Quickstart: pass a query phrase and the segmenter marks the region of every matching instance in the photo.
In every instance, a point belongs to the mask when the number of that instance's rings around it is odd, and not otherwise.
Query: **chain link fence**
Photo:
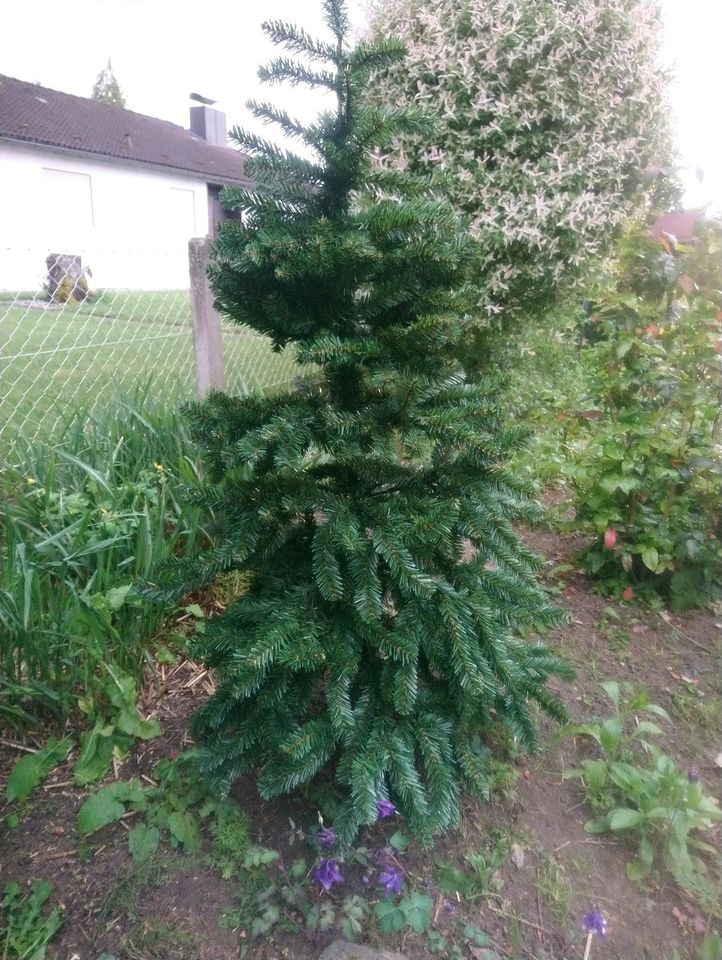
[[[91,414],[117,396],[146,385],[151,396],[164,402],[176,403],[196,397],[198,381],[190,284],[178,269],[177,254],[143,254],[143,275],[134,270],[128,251],[105,251],[104,259],[116,263],[116,275],[126,261],[128,283],[94,291],[92,275],[79,257],[48,255],[42,250],[0,250],[0,455],[9,456],[19,437],[26,443],[38,439],[51,439],[72,412],[81,406]],[[220,363],[225,375],[225,389],[230,393],[289,388],[296,373],[291,353],[273,353],[269,341],[252,330],[215,318],[220,330]],[[38,264],[37,282],[24,289],[10,287],[13,275],[28,282],[27,264]],[[156,280],[187,282],[186,289],[151,289]]]

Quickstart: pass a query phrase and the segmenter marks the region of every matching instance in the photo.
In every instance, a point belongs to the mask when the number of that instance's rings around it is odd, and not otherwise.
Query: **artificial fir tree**
[[[377,815],[377,801],[392,797],[414,835],[424,840],[456,822],[461,785],[486,791],[484,732],[494,722],[506,722],[525,748],[535,741],[530,700],[560,718],[564,707],[544,686],[546,678],[567,668],[539,643],[518,639],[518,632],[557,623],[560,617],[534,581],[535,558],[519,543],[511,524],[536,512],[502,464],[519,443],[519,431],[499,422],[497,381],[468,382],[453,365],[454,344],[465,335],[468,291],[459,286],[469,255],[468,244],[450,208],[432,196],[428,182],[374,166],[373,155],[402,130],[422,130],[424,121],[416,112],[380,111],[363,104],[362,93],[375,70],[403,57],[403,47],[389,40],[348,50],[343,0],[323,0],[332,42],[312,40],[304,31],[276,21],[263,26],[269,36],[311,63],[279,58],[260,71],[263,79],[327,88],[335,95],[335,108],[307,127],[265,102],[250,104],[255,116],[275,123],[314,152],[314,160],[294,155],[238,128],[231,135],[249,154],[257,190],[227,188],[224,201],[244,218],[221,223],[210,272],[218,307],[228,316],[269,336],[278,348],[293,343],[300,363],[313,371],[306,388],[290,395],[231,397],[217,393],[189,410],[195,438],[204,451],[208,480],[193,498],[213,516],[218,546],[186,571],[177,567],[168,575],[177,596],[229,570],[243,571],[248,588],[222,615],[209,621],[196,651],[218,675],[218,690],[193,718],[204,772],[223,786],[252,770],[264,798],[287,792],[330,768],[346,796],[336,828],[344,844]]]

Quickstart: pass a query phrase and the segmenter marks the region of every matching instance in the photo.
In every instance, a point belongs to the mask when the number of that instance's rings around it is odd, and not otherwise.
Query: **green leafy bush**
[[[453,352],[467,330],[469,293],[463,282],[471,247],[451,210],[431,195],[429,182],[373,166],[371,153],[403,129],[424,129],[416,113],[382,112],[363,105],[362,96],[372,70],[402,58],[397,42],[347,49],[345,11],[340,0],[324,0],[331,41],[315,41],[286,24],[266,24],[271,38],[324,64],[322,70],[281,58],[260,74],[332,89],[337,107],[307,129],[268,105],[254,105],[258,116],[277,121],[316,153],[313,161],[284,153],[258,137],[234,131],[237,142],[253,155],[248,169],[264,189],[257,194],[229,187],[224,201],[247,216],[221,225],[210,274],[221,310],[271,336],[278,346],[294,341],[301,363],[314,371],[313,387],[289,396],[235,398],[216,394],[189,411],[195,437],[204,450],[209,479],[193,498],[213,516],[219,546],[196,561],[169,570],[157,596],[167,599],[232,569],[244,573],[249,588],[222,615],[209,620],[195,652],[219,675],[219,689],[193,719],[202,771],[222,788],[252,770],[266,799],[290,791],[323,772],[334,773],[345,799],[334,824],[343,846],[379,815],[377,804],[392,795],[412,834],[425,841],[457,821],[462,786],[488,793],[483,736],[496,723],[506,723],[526,749],[535,743],[532,701],[561,719],[564,705],[544,685],[550,674],[570,675],[567,667],[543,645],[518,635],[562,620],[536,582],[537,559],[518,542],[512,521],[539,513],[504,464],[521,439],[498,415],[499,384],[489,379],[471,382],[460,373]]]
[[[620,274],[615,289],[588,308],[583,328],[597,340],[586,352],[591,374],[587,434],[570,469],[577,519],[597,532],[596,540],[583,555],[584,566],[616,591],[644,584],[668,597],[677,610],[704,603],[718,584],[722,562],[720,535],[722,464],[720,445],[721,333],[720,290],[697,285],[693,271],[708,282],[711,274],[700,267],[716,261],[716,283],[721,284],[719,233],[701,236],[696,247],[686,248],[636,232],[625,240],[620,251]]]
[[[598,745],[600,757],[583,760],[581,768],[566,775],[582,777],[587,799],[598,815],[586,824],[586,830],[592,833],[613,832],[634,837],[638,844],[636,857],[627,864],[629,879],[644,880],[658,864],[670,872],[682,888],[703,897],[713,886],[707,883],[707,866],[696,853],[715,854],[715,847],[701,839],[698,834],[709,831],[722,816],[717,801],[704,793],[694,770],[682,774],[672,759],[657,749],[648,738],[662,735],[662,730],[650,719],[638,720],[638,715],[646,713],[669,719],[662,707],[650,703],[645,693],[635,693],[628,684],[621,688],[615,681],[601,684],[615,710],[611,717],[565,728],[563,734],[590,737]]]

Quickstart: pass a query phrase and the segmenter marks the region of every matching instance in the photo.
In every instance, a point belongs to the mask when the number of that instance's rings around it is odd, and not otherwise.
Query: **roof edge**
[[[140,168],[153,171],[172,172],[180,176],[184,176],[195,179],[210,185],[221,186],[227,183],[245,186],[252,186],[253,181],[247,177],[229,178],[231,177],[215,178],[200,171],[185,167],[126,157],[121,157],[110,153],[67,147],[43,140],[37,139],[10,137],[0,134],[0,145],[5,144],[12,146],[31,148],[41,147],[63,156],[77,157],[116,164],[131,168]],[[238,153],[241,158],[245,155]]]

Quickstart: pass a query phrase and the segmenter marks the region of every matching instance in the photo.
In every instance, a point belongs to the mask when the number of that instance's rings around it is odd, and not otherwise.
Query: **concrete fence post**
[[[209,255],[209,238],[190,238],[189,245],[189,259],[190,287],[197,393],[200,398],[204,398],[211,389],[223,390],[225,385],[220,315],[214,310],[207,274]]]

